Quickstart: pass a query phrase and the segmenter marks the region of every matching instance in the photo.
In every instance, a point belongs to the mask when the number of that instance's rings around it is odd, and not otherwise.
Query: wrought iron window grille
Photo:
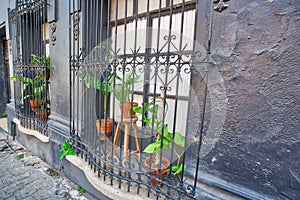
[[[200,83],[207,79],[206,72],[207,65],[212,64],[209,60],[208,50],[198,45],[194,42],[197,19],[196,1],[153,1],[148,0],[142,5],[139,0],[132,1],[124,0],[100,1],[91,0],[85,1],[69,0],[70,44],[70,101],[71,105],[70,132],[73,144],[78,156],[85,160],[103,181],[121,188],[154,198],[178,199],[195,197],[199,164],[199,156],[195,164],[191,166],[186,154],[191,148],[195,148],[199,155],[202,140],[203,122],[195,124],[188,116],[193,112],[204,113],[206,109],[191,101],[193,97],[202,96],[206,102],[207,89],[200,95],[194,89],[192,84],[195,79]],[[157,161],[157,172],[154,172],[153,160]],[[145,165],[146,160],[150,160],[150,165]],[[163,162],[168,163],[164,169]],[[199,116],[200,122],[204,116]]]
[[[14,75],[10,78],[14,83],[14,97],[16,113],[17,118],[20,120],[22,126],[31,129],[36,130],[45,135],[47,135],[47,120],[50,113],[49,87],[50,65],[50,58],[46,50],[49,43],[49,35],[47,19],[47,2],[40,0],[20,0],[16,2],[16,6],[10,13],[10,31],[12,40],[13,68]]]

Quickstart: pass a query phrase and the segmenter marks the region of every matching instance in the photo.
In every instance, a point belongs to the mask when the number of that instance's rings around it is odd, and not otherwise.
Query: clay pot
[[[30,100],[30,104],[32,108],[33,113],[34,112],[37,112],[39,109],[40,104],[38,100],[34,99],[32,100]]]
[[[123,114],[123,118],[126,119],[135,118],[136,116],[136,112],[133,111],[131,107],[131,105],[134,106],[138,106],[138,103],[136,102],[130,103],[132,102],[128,103],[120,104],[120,108]]]
[[[110,139],[110,138],[112,134],[113,120],[111,118],[107,118],[105,124],[105,119],[101,119],[101,123],[100,123],[100,119],[97,119],[96,122],[96,126],[97,132],[101,134],[101,140],[105,140]],[[100,125],[101,124],[101,127]]]
[[[49,80],[50,76],[50,71],[51,70],[47,69],[45,75],[46,80]]]
[[[147,171],[147,173],[151,171],[151,174],[156,177],[158,178],[159,174],[159,169],[155,167],[153,163],[152,164],[150,169],[150,157],[147,157],[145,160],[144,165]],[[161,177],[160,175],[161,180],[164,180],[164,178],[170,166],[170,162],[167,158],[163,157],[162,157],[161,161],[162,163],[161,165],[162,169],[160,169],[161,173]],[[155,187],[157,187],[158,182],[154,179],[151,179],[151,185]],[[152,156],[152,163],[155,159],[155,156]],[[160,187],[164,186],[163,185],[161,182]]]
[[[50,111],[39,111],[41,112],[37,112],[37,115],[44,121],[46,121],[48,116],[50,115]]]

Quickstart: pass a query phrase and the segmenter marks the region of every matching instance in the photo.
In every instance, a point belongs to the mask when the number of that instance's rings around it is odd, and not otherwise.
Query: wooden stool
[[[124,151],[126,159],[128,157],[129,149],[130,124],[131,122],[133,127],[135,139],[137,150],[134,152],[132,153],[140,153],[141,151],[140,144],[136,122],[138,121],[138,119],[137,117],[126,119],[121,120],[121,116],[117,116],[116,118],[116,122],[118,122],[114,137],[113,141],[113,145],[116,146],[119,137],[121,125],[122,123],[125,125],[125,129],[124,134],[125,134],[124,139]]]

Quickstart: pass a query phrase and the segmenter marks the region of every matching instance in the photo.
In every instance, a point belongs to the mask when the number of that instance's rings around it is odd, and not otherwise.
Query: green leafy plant
[[[108,79],[105,79],[101,85],[101,91],[103,95],[104,100],[103,105],[104,103],[104,118],[106,119],[108,117],[107,114],[107,110],[106,106],[107,104],[107,100],[109,93],[113,91],[113,84],[115,76],[114,74],[110,73],[108,73],[107,78]]]
[[[86,193],[86,189],[85,189],[80,186],[79,187],[78,185],[77,190],[80,194],[82,194]]]
[[[181,133],[175,132],[174,134],[168,131],[168,125],[166,124],[163,129],[158,129],[156,138],[157,138],[155,142],[151,143],[147,146],[146,147],[143,152],[152,154],[154,153],[158,154],[162,149],[167,148],[171,150],[172,149],[172,145],[173,143],[179,147],[183,148],[184,146],[185,141],[185,137],[180,134]],[[182,172],[183,165],[181,163],[181,156],[182,158],[184,152],[183,151],[179,153],[174,147],[173,150],[177,157],[177,164],[176,166],[172,166],[172,172],[176,175]],[[159,162],[159,160],[154,161]],[[156,165],[159,164],[159,163],[156,163]],[[164,133],[162,136],[162,132]]]
[[[63,145],[59,150],[60,153],[61,151],[60,155],[60,159],[62,159],[66,156],[72,155],[76,155],[76,153],[72,147],[71,146],[69,142],[69,140],[66,140]]]
[[[130,98],[130,88],[133,83],[138,83],[139,81],[139,77],[141,76],[137,76],[133,78],[133,74],[131,72],[123,77],[124,79],[123,81],[122,77],[119,77],[120,83],[116,84],[115,87],[115,94],[116,98],[119,102],[123,104],[125,103],[129,103],[133,100],[131,99]]]
[[[3,111],[2,117],[7,117],[7,108],[5,108],[4,113]]]
[[[104,118],[107,118],[107,110],[106,106],[107,104],[107,100],[109,93],[113,91],[113,84],[115,77],[120,80],[119,76],[115,76],[113,73],[109,72],[106,73],[106,77],[102,78],[104,80],[101,80],[93,75],[90,75],[90,74],[86,72],[83,72],[79,74],[79,76],[83,81],[85,85],[86,88],[93,88],[101,91],[103,95],[104,101]]]
[[[20,160],[24,158],[24,154],[22,153],[17,155],[14,157],[18,160]]]
[[[38,65],[46,66],[46,69],[49,70],[50,70],[50,56],[41,56],[39,57],[33,54],[31,54],[31,61],[30,65],[33,66],[40,66]]]
[[[22,83],[22,98],[20,99],[20,103],[23,103],[24,100],[28,98],[32,98],[37,100],[40,102],[42,97],[42,93],[46,88],[46,84],[45,80],[46,80],[45,76],[42,72],[42,68],[34,69],[35,75],[33,78],[31,78],[23,76],[12,76],[10,79],[13,81],[18,81]],[[49,70],[50,68],[50,57],[48,56],[43,56],[39,57],[33,54],[31,54],[31,61],[30,65],[34,67],[34,66],[41,65],[45,65]],[[26,91],[28,87],[30,87],[32,92],[31,93],[26,95]]]
[[[38,99],[36,100],[41,101],[42,93],[45,89],[46,87],[46,83],[42,80],[44,80],[42,76],[39,74],[32,79],[27,77],[19,76],[12,76],[10,79],[13,81],[18,81],[22,83],[22,97],[20,100],[20,101],[22,104],[25,99],[29,98]],[[25,95],[28,85],[32,89],[32,93]]]
[[[134,111],[140,114],[144,114],[144,117],[143,121],[146,125],[155,127],[156,133],[156,140],[152,143],[148,144],[145,148],[143,152],[151,154],[156,154],[155,159],[155,165],[158,166],[160,161],[160,156],[159,152],[163,149],[167,149],[167,148],[171,150],[173,143],[180,148],[183,148],[185,143],[185,137],[180,134],[181,133],[175,132],[174,134],[168,131],[168,125],[166,124],[163,125],[163,120],[159,119],[158,112],[162,112],[159,109],[160,104],[164,99],[161,97],[156,97],[156,99],[152,98],[149,103],[144,103],[143,106],[137,106],[133,108],[133,112]],[[181,163],[181,158],[185,151],[179,152],[174,148],[173,149],[177,157],[177,165],[172,167],[172,172],[176,175],[180,174],[185,167]],[[165,112],[165,116],[168,109],[168,105],[166,101]],[[146,113],[151,113],[151,116],[149,117],[146,116]]]

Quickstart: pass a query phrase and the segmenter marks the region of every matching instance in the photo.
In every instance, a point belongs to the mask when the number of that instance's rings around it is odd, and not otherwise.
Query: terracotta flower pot
[[[158,178],[159,174],[159,169],[154,166],[154,163],[151,164],[151,169],[150,166],[150,157],[147,157],[145,160],[144,165],[148,173],[150,170],[152,175]],[[163,157],[162,156],[161,163],[162,161],[161,165],[162,169],[160,169],[161,173],[161,180],[164,180],[164,178],[170,166],[170,162],[167,158]],[[152,186],[157,187],[158,182],[154,179],[149,180],[151,181]],[[155,159],[155,156],[152,156],[152,163]],[[164,186],[163,185],[161,182],[160,187]]]
[[[50,111],[45,111],[47,110],[43,111],[37,112],[37,115],[44,121],[46,121],[48,116],[50,115]]]
[[[34,100],[30,100],[30,104],[32,108],[33,113],[34,112],[37,112],[39,109],[40,104],[38,100],[36,99],[32,99]]]
[[[100,124],[100,119],[97,119],[96,122],[96,126],[97,132],[101,134],[101,140],[105,140],[110,139],[110,138],[112,134],[113,120],[111,118],[107,118],[105,124],[105,119],[101,119],[101,123]]]
[[[120,108],[123,114],[123,118],[126,119],[128,119],[136,117],[136,112],[133,111],[131,107],[131,105],[134,106],[138,106],[138,103],[136,102],[130,103],[132,102],[128,103],[120,104]]]
[[[50,71],[51,70],[47,69],[45,75],[46,80],[49,80],[50,76]]]

